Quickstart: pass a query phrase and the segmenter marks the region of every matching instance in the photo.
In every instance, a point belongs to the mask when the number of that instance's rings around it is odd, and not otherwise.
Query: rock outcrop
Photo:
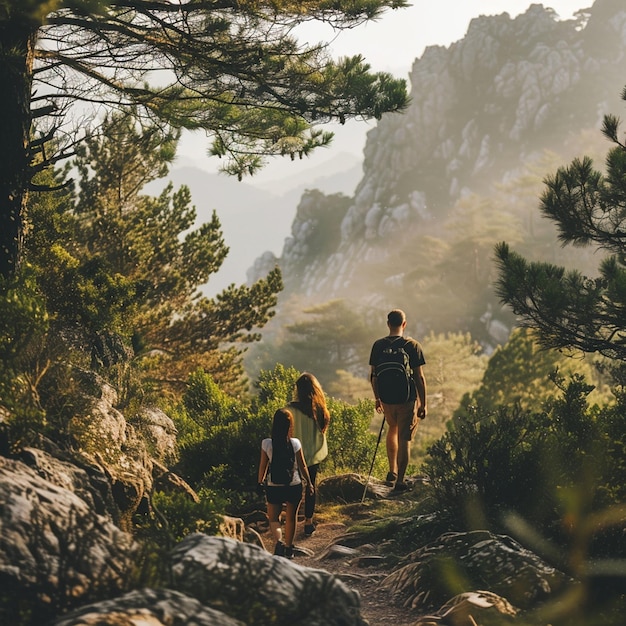
[[[619,96],[624,85],[623,66],[626,53],[626,6],[614,0],[596,0],[588,14],[561,22],[551,9],[535,4],[513,20],[508,14],[473,19],[464,38],[448,47],[430,46],[414,63],[410,76],[411,104],[403,114],[386,114],[369,133],[364,151],[363,177],[352,198],[333,197],[311,190],[303,196],[280,258],[266,253],[247,274],[251,282],[278,264],[283,272],[286,294],[297,294],[305,303],[344,297],[354,306],[388,308],[390,301],[419,313],[423,327],[410,329],[415,336],[428,332],[471,331],[479,341],[492,348],[507,337],[513,320],[500,314],[498,300],[489,294],[490,276],[484,267],[489,265],[495,243],[485,242],[485,251],[465,249],[446,266],[441,257],[443,244],[435,247],[427,237],[449,242],[450,229],[445,223],[457,203],[473,194],[489,194],[494,186],[518,177],[526,165],[548,150],[564,155],[561,164],[569,162],[563,147],[582,129],[593,129],[599,138],[603,115],[622,111]],[[448,277],[462,268],[475,270],[463,280],[468,292],[448,282]],[[492,337],[479,318],[489,305],[493,308],[490,323],[498,326],[498,337]],[[526,214],[537,211],[537,195],[526,198]],[[542,244],[548,252],[559,248],[555,236]],[[514,223],[509,229],[524,233],[527,226]],[[528,245],[540,245],[529,229]],[[441,311],[459,308],[450,319]],[[279,310],[274,325],[284,324]]]
[[[195,599],[175,591],[166,589],[140,589],[116,598],[85,606],[54,622],[54,626],[81,626],[110,624],[152,626],[187,626],[191,624],[195,626],[244,626],[243,622],[232,618],[222,612],[209,608]]]
[[[132,421],[126,420],[125,416],[116,408],[119,404],[117,391],[94,372],[77,371],[76,375],[84,395],[84,404],[69,422],[68,431],[76,449],[80,451],[76,456],[84,465],[93,467],[104,474],[109,482],[116,509],[114,513],[115,520],[124,530],[130,530],[133,516],[153,489],[155,477],[163,478],[164,471],[163,466],[172,463],[176,458],[176,428],[171,419],[159,408],[144,408]]]
[[[109,515],[97,512],[102,507],[85,471],[69,463],[55,459],[40,451],[28,450],[24,453],[30,457],[31,467],[20,461],[0,457],[0,585],[2,597],[1,623],[16,623],[18,616],[32,615],[32,623],[41,623],[61,610],[125,590],[131,577],[137,546],[132,537],[115,525]]]

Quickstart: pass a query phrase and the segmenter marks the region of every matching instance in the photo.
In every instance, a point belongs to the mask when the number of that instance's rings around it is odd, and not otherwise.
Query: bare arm
[[[267,454],[264,450],[261,450],[261,455],[259,464],[258,475],[258,484],[263,483],[266,475],[269,462],[269,458]]]
[[[382,412],[382,407],[380,399],[378,394],[377,383],[377,378],[375,374],[375,367],[370,365],[370,381],[373,392],[375,397],[376,403],[376,410],[378,413]]]
[[[299,471],[301,476],[304,477],[307,483],[307,491],[311,494],[313,493],[314,489],[303,454],[302,449],[297,452],[296,458]]]
[[[419,405],[417,413],[419,418],[424,419],[427,415],[426,392],[426,383],[422,366],[419,366],[414,372],[413,376],[416,386],[417,394],[419,402]]]

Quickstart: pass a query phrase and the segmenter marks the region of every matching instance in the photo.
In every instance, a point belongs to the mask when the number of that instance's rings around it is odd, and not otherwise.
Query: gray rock
[[[133,567],[137,548],[131,536],[118,528],[109,517],[97,514],[88,491],[84,489],[85,478],[80,470],[69,465],[46,457],[43,453],[39,455],[41,468],[45,466],[51,480],[22,462],[0,457],[0,578],[3,590],[3,615],[16,615],[27,608],[31,615],[48,615],[59,607],[69,607],[124,590]]]
[[[328,572],[304,567],[284,558],[274,556],[259,547],[225,538],[194,534],[185,538],[172,552],[172,569],[175,588],[185,594],[196,598],[204,604],[217,608],[247,624],[270,623],[315,626],[366,626],[360,612],[360,600],[358,594]]]
[[[143,589],[131,592],[118,598],[88,605],[70,613],[53,623],[54,626],[133,626],[244,626],[243,622],[236,620],[221,612],[202,605],[199,601],[178,592],[166,589]]]
[[[173,465],[178,459],[177,436],[177,430],[175,425],[170,417],[157,407],[144,407],[132,423],[149,447],[150,453],[153,458],[165,465]]]
[[[572,582],[565,574],[550,566],[537,556],[506,535],[496,535],[484,530],[461,533],[446,533],[433,542],[409,554],[395,570],[385,579],[383,586],[389,590],[393,597],[414,608],[430,610],[438,608],[459,592],[459,582],[463,581],[464,591],[470,592],[480,588],[486,588],[510,602],[518,608],[525,609],[549,598]]]
[[[79,450],[84,463],[98,467],[107,477],[111,485],[111,491],[119,512],[119,524],[126,530],[132,530],[132,518],[146,494],[153,487],[151,453],[143,436],[136,428],[127,422],[124,416],[116,407],[118,399],[116,390],[94,372],[76,371],[76,377],[79,381],[84,394],[84,404],[68,423],[68,430],[75,447]]]

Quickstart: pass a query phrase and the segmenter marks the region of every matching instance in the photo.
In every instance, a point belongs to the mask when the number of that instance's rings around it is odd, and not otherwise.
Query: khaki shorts
[[[389,404],[381,403],[386,422],[391,426],[398,426],[398,436],[400,440],[411,441],[417,429],[419,421],[417,414],[417,401],[413,401],[403,404]]]

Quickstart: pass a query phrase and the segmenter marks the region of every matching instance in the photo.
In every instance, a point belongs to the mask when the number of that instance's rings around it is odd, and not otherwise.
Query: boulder
[[[72,612],[54,622],[53,626],[143,626],[232,626],[244,626],[243,622],[236,620],[221,612],[202,605],[199,601],[176,591],[165,589],[141,589],[126,594],[121,597],[88,605]]]
[[[572,582],[565,574],[548,565],[539,557],[506,535],[496,535],[484,529],[470,532],[453,532],[442,535],[435,541],[409,554],[393,572],[382,583],[396,600],[402,601],[404,605],[423,610],[437,609],[457,594],[485,588],[509,601],[518,608],[525,609],[546,600]]]
[[[337,578],[326,571],[304,567],[285,558],[273,556],[260,547],[226,538],[194,534],[188,536],[173,549],[172,554],[173,587],[184,594],[195,597],[205,605],[217,608],[247,624],[269,623],[314,626],[367,626],[360,613],[360,599],[358,593],[350,589]]]
[[[31,615],[31,623],[41,623],[62,610],[125,590],[133,568],[137,548],[131,536],[115,525],[110,517],[96,513],[92,494],[84,487],[88,479],[82,470],[54,459],[48,459],[41,452],[39,471],[19,461],[0,457],[0,586],[2,597],[0,608],[0,623],[15,623],[22,615]]]
[[[359,474],[351,473],[327,477],[318,483],[317,490],[320,501],[345,503],[360,502],[367,482],[367,487],[366,497],[378,499],[386,497],[389,493],[389,488],[381,481],[372,477],[367,481],[367,477]]]

